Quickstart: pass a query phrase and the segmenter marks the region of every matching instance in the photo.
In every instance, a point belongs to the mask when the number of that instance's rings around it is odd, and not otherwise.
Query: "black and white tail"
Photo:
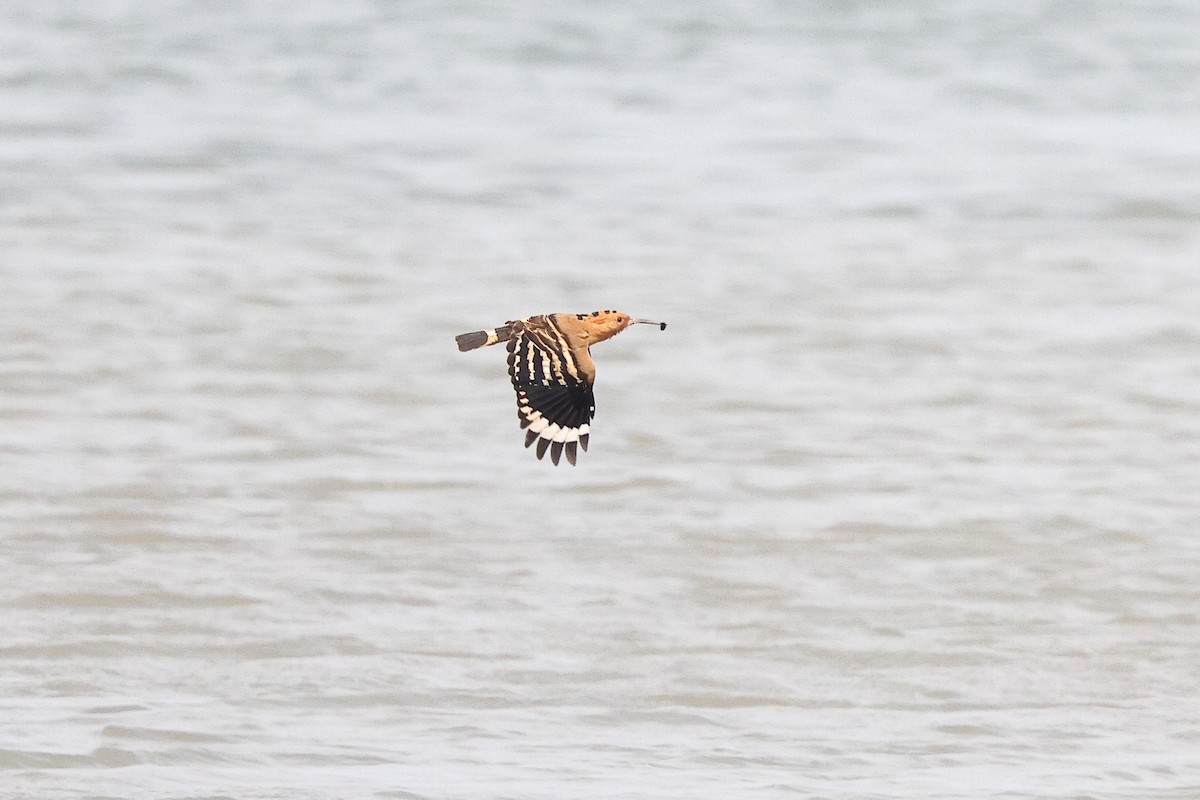
[[[465,333],[455,337],[459,350],[464,352],[484,346],[492,345],[509,340],[512,334],[511,324],[507,323],[503,326],[495,329]]]

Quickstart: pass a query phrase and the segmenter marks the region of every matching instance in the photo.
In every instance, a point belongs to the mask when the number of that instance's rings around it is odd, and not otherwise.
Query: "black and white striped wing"
[[[526,448],[537,442],[537,456],[540,460],[549,448],[553,463],[557,465],[564,451],[570,464],[576,464],[577,448],[587,449],[590,425],[595,409],[591,382],[581,370],[561,331],[549,320],[542,321],[535,318],[513,326],[513,336],[508,340],[509,372],[517,397],[518,413],[521,427],[526,429]]]

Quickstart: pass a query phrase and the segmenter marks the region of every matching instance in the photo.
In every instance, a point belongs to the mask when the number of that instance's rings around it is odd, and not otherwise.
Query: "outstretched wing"
[[[582,365],[551,316],[538,316],[512,323],[512,336],[508,342],[509,373],[515,390],[521,427],[526,429],[526,448],[538,441],[537,456],[540,460],[549,448],[553,463],[557,465],[564,451],[569,463],[576,464],[577,447],[587,448],[591,420],[595,411],[590,364]]]

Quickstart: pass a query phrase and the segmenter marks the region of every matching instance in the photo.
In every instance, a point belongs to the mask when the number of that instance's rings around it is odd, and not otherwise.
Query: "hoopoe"
[[[571,465],[576,464],[577,446],[586,451],[595,409],[593,392],[595,366],[590,354],[590,346],[610,338],[634,323],[654,324],[665,330],[667,323],[638,319],[618,310],[604,310],[583,314],[557,313],[509,321],[499,328],[461,334],[455,338],[460,351],[466,351],[507,341],[509,374],[516,393],[520,427],[526,430],[526,448],[537,442],[536,457],[541,460],[549,448],[553,464],[557,465],[563,452]]]

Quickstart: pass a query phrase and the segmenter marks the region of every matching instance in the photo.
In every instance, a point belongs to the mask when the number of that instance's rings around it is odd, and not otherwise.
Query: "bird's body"
[[[526,430],[526,448],[537,442],[537,456],[540,460],[549,449],[552,462],[557,465],[564,452],[569,463],[575,465],[579,446],[586,451],[595,409],[593,392],[595,366],[590,354],[589,346],[610,338],[632,324],[646,322],[619,311],[606,310],[582,314],[559,313],[535,316],[508,322],[499,328],[462,334],[455,338],[461,352],[507,341],[509,372],[516,394],[521,427]],[[665,329],[666,323],[651,323]]]

